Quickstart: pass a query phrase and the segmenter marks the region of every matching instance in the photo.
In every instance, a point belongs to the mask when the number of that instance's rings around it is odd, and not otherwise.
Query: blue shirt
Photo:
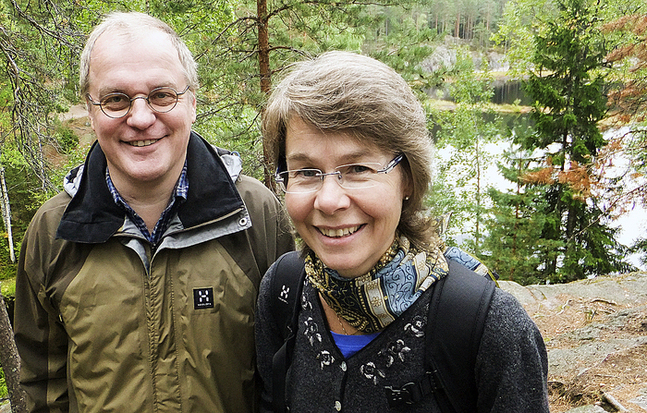
[[[380,334],[379,332],[370,334],[352,335],[348,335],[338,334],[331,331],[332,336],[336,345],[339,349],[345,358],[348,358],[356,353],[367,345],[375,338]]]
[[[175,211],[187,198],[189,184],[187,174],[187,162],[185,161],[182,171],[175,186],[174,194],[169,201],[169,203],[161,215],[154,228],[152,233],[150,233],[144,221],[128,204],[121,196],[112,181],[107,166],[106,169],[106,182],[116,204],[122,208],[148,241],[155,247],[160,240],[162,235],[168,227]]]

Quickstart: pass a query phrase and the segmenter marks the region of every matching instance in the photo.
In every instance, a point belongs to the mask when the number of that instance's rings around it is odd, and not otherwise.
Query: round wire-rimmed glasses
[[[348,190],[363,189],[371,188],[378,184],[378,179],[379,174],[386,174],[392,171],[404,158],[404,154],[399,154],[384,167],[379,163],[361,163],[342,165],[337,167],[331,172],[326,173],[317,168],[308,168],[278,172],[275,176],[276,180],[280,187],[285,193],[302,194],[306,194],[315,192],[321,189],[326,176],[337,176],[336,182],[343,188]]]
[[[182,92],[178,92],[174,89],[169,87],[159,87],[154,89],[146,96],[140,96],[132,98],[127,94],[120,92],[116,92],[110,93],[104,96],[96,103],[88,92],[86,96],[90,103],[95,106],[99,106],[102,112],[107,116],[111,118],[120,118],[125,116],[130,112],[133,102],[138,99],[144,99],[152,110],[159,113],[165,113],[169,112],[176,107],[180,97],[190,89],[188,85]]]

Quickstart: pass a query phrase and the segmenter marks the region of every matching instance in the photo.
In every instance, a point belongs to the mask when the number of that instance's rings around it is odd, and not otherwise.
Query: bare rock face
[[[549,361],[549,384],[551,408],[552,413],[621,412],[647,413],[647,272],[636,272],[617,276],[607,276],[560,285],[535,285],[523,287],[513,282],[501,281],[500,287],[514,295],[522,304],[541,330],[547,346]]]

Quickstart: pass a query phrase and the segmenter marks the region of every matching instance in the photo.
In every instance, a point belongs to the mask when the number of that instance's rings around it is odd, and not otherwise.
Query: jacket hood
[[[195,132],[191,132],[187,152],[189,191],[187,199],[178,209],[178,217],[185,229],[221,218],[245,207],[234,183],[242,170],[242,162],[238,154],[214,147],[207,142]],[[99,144],[95,142],[91,148],[84,164],[71,170],[64,179],[64,189],[72,198],[61,219],[57,232],[56,237],[79,243],[103,243],[122,227],[126,218],[125,212],[115,203],[105,181],[106,158]]]

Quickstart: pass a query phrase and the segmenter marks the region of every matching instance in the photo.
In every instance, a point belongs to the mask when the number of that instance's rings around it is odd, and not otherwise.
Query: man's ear
[[[95,128],[94,121],[95,114],[93,110],[92,111],[93,107],[90,103],[86,102],[86,108],[88,112],[88,115],[92,129],[96,132]]]
[[[196,123],[195,122],[197,118],[197,99],[194,93],[192,92],[191,91],[192,100],[191,104],[192,114],[192,123]]]

